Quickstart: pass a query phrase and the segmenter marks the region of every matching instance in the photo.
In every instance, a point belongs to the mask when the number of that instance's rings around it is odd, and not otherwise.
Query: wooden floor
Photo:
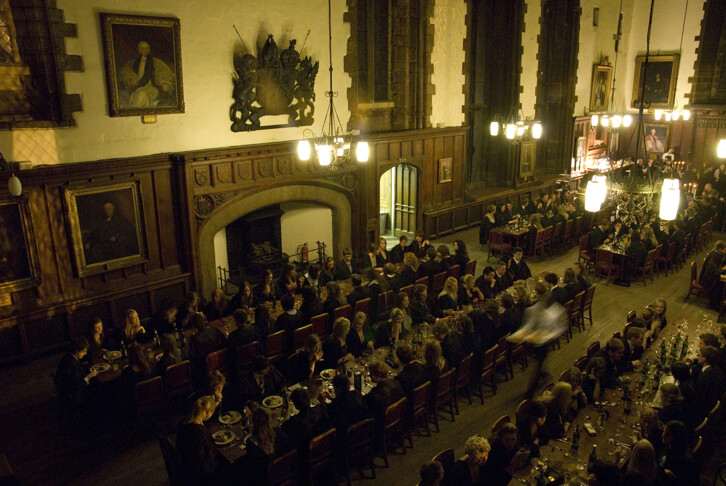
[[[23,484],[61,485],[65,484],[104,485],[142,484],[151,486],[168,484],[161,454],[155,436],[139,437],[131,431],[108,431],[92,439],[85,439],[63,432],[55,419],[53,411],[53,386],[49,376],[60,356],[56,355],[37,360],[29,364],[0,370],[0,389],[5,391],[0,398],[0,452],[5,453]],[[683,303],[689,280],[689,269],[685,267],[667,278],[662,275],[646,287],[639,283],[627,288],[599,282],[593,305],[594,325],[582,333],[576,333],[573,341],[550,355],[546,367],[555,376],[585,353],[586,346],[596,340],[604,342],[617,330],[622,330],[627,312],[631,310],[639,311],[658,297],[667,299],[669,323],[686,318],[694,322],[703,318],[716,319],[716,313],[706,309],[702,300],[691,297],[688,303]],[[523,397],[528,375],[515,365],[515,378],[500,385],[496,395],[486,394],[483,407],[476,399],[471,407],[465,399],[459,403],[461,412],[456,418],[456,422],[442,421],[441,431],[430,438],[415,436],[413,449],[407,449],[406,455],[396,454],[391,459],[391,468],[377,468],[377,479],[373,481],[354,477],[354,485],[412,485],[417,483],[419,466],[441,450],[453,447],[458,457],[463,453],[463,444],[467,437],[475,433],[488,437],[493,422],[503,414],[513,415],[515,407]],[[549,270],[560,274],[577,260],[577,248],[539,262],[528,262],[534,274]],[[450,244],[456,239],[464,239],[471,255],[478,260],[477,271],[479,275],[486,264],[486,253],[481,251],[478,242],[478,227],[450,236],[434,243]],[[690,258],[700,263],[705,253]],[[707,469],[701,472],[705,478],[709,473]]]

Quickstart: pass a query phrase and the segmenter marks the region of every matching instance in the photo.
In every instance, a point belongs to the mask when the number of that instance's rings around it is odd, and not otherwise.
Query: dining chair
[[[295,449],[281,456],[276,458],[268,463],[267,468],[267,486],[295,486],[297,483],[297,476],[298,451]]]
[[[488,254],[487,261],[488,263],[493,253],[496,257],[497,254],[502,255],[507,251],[512,248],[512,244],[504,242],[503,234],[499,231],[490,231],[488,245]]]
[[[483,361],[482,372],[480,376],[475,378],[477,387],[475,387],[479,394],[481,404],[483,405],[484,401],[483,391],[482,387],[485,385],[490,387],[496,396],[497,384],[494,363],[494,358],[498,348],[496,344],[487,350],[486,350]]]
[[[460,265],[452,265],[452,266],[448,268],[447,273],[449,277],[452,277],[458,280],[460,273],[460,269],[461,271]]]
[[[500,428],[506,423],[510,423],[511,421],[509,415],[504,415],[497,420],[492,427],[492,436],[496,436]]]
[[[411,398],[412,404],[411,408],[410,427],[408,432],[410,445],[413,449],[413,445],[411,432],[419,421],[423,418],[423,421],[427,438],[431,435],[429,423],[430,410],[429,409],[429,396],[431,392],[431,381],[428,381],[413,390]]]
[[[314,477],[319,473],[335,467],[335,444],[336,429],[332,428],[327,431],[315,437],[310,440],[309,449],[308,464],[310,484],[315,484]]]
[[[528,366],[527,345],[525,342],[514,343],[510,341],[507,341],[508,353],[509,360],[512,365],[516,362],[522,367],[522,371],[526,370]],[[513,373],[513,367],[512,370]]]
[[[589,235],[584,235],[579,237],[579,246],[578,261],[582,260],[585,262],[586,266],[590,268],[593,267],[596,259],[596,253],[589,248]]]
[[[388,318],[392,307],[393,295],[394,291],[391,290],[378,294],[377,301],[377,314],[378,312],[377,320],[384,320]]]
[[[418,284],[426,285],[428,288],[429,282],[429,277],[427,276],[423,276],[414,281],[416,285],[420,285]]]
[[[164,411],[164,388],[162,378],[157,376],[153,378],[139,382],[134,387],[134,400],[136,413],[139,418],[143,418],[155,415]],[[191,373],[189,373],[189,393],[191,392]]]
[[[369,418],[350,425],[347,430],[346,437],[346,447],[343,459],[347,484],[351,486],[350,473],[350,466],[361,457],[367,458],[367,462],[372,474],[371,479],[376,479],[374,459],[374,447],[373,440],[375,419]]]
[[[462,359],[456,368],[455,379],[455,387],[453,392],[454,402],[454,407],[457,415],[459,414],[458,399],[458,391],[465,390],[470,405],[472,404],[471,383],[471,378],[470,374],[471,368],[471,364],[473,357],[473,353],[470,353],[469,355]]]
[[[705,289],[700,283],[698,279],[698,269],[696,261],[691,261],[691,268],[690,283],[688,292],[684,299],[684,303],[687,301],[691,294],[695,293],[697,296],[701,295],[705,295]]]
[[[210,353],[206,358],[206,368],[208,372],[211,371],[218,370],[224,372],[226,368],[226,362],[227,348],[224,348],[217,351]]]
[[[312,325],[312,333],[317,335],[323,343],[327,339],[328,333],[328,329],[329,313],[324,313],[312,317],[310,320],[310,324]]]
[[[450,474],[454,467],[456,461],[455,454],[453,449],[446,449],[436,454],[432,459],[432,461],[436,461],[440,463],[444,471],[444,477]]]
[[[596,284],[593,283],[586,291],[585,298],[583,302],[582,314],[583,322],[586,318],[592,327],[592,318],[592,304],[594,299],[594,295],[596,288]]]
[[[434,409],[431,411],[433,416],[436,432],[440,431],[439,425],[438,410],[440,408],[447,408],[453,423],[455,420],[454,401],[453,394],[455,367],[440,375],[440,377],[434,404]]]
[[[271,364],[284,360],[285,344],[285,330],[281,330],[267,336],[266,340],[265,355]]]
[[[672,269],[675,266],[677,257],[677,244],[675,241],[669,243],[664,255],[662,252],[658,259],[658,272],[660,272],[661,266],[666,276],[668,275],[668,271]]]
[[[257,340],[253,342],[237,347],[237,365],[239,369],[247,368],[250,366],[253,360],[260,352],[260,344]]]
[[[584,332],[585,330],[584,321],[582,315],[582,311],[586,294],[586,291],[583,291],[575,295],[573,302],[572,308],[570,316],[570,330],[574,325],[579,330]]]
[[[305,341],[312,333],[312,324],[307,325],[294,330],[294,341],[294,351],[301,350],[304,346]]]
[[[447,272],[441,272],[433,276],[432,282],[432,286],[430,294],[433,295],[438,295],[443,289],[446,279],[448,276]]]
[[[333,310],[333,322],[339,318],[339,317],[343,317],[349,320],[352,318],[351,314],[351,310],[352,310],[350,305],[344,305]]]
[[[519,403],[515,411],[515,415],[517,423],[521,422],[524,418],[532,402],[531,400],[525,399]]]
[[[504,381],[508,381],[511,377],[513,380],[513,371],[511,363],[508,359],[507,352],[508,337],[510,336],[510,332],[499,338],[496,354],[495,352],[494,363],[495,370],[499,370],[503,372],[505,378]]]
[[[587,351],[587,357],[589,358],[593,356],[599,350],[601,346],[600,341],[595,341],[588,346]]]
[[[589,360],[588,356],[582,356],[576,360],[574,365],[579,369],[583,372]]]
[[[371,297],[363,299],[356,302],[353,311],[352,315],[355,316],[359,312],[363,312],[370,320],[371,302]]]
[[[413,297],[414,290],[414,286],[412,283],[411,285],[405,286],[400,289],[399,292],[403,292],[407,294],[409,301],[414,298]]]
[[[164,381],[163,385],[165,389],[167,398],[173,400],[187,396],[193,391],[192,378],[192,371],[189,359],[167,367],[164,377]]]
[[[472,260],[468,261],[465,267],[464,274],[475,275],[477,263],[477,262],[476,258]]]
[[[609,279],[614,272],[616,273],[620,270],[620,265],[614,262],[613,254],[611,251],[603,249],[598,249],[596,253],[595,276],[598,277],[605,275],[605,278]]]
[[[160,435],[158,439],[169,481],[169,486],[182,486],[181,478],[182,474],[181,467],[181,462],[174,445],[169,437],[165,435]]]
[[[383,430],[382,435],[382,451],[385,467],[389,467],[388,454],[388,446],[389,440],[398,439],[404,455],[406,454],[405,439],[405,433],[403,416],[405,408],[406,398],[404,397],[387,407],[384,414]]]

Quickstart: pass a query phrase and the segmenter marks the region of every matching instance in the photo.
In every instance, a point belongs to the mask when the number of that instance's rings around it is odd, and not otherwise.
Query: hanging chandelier
[[[636,177],[636,172],[643,169],[636,164],[621,166],[614,166],[608,161],[597,168],[599,171],[587,185],[585,195],[585,207],[587,211],[597,212],[608,197],[616,207],[617,216],[626,224],[644,224],[648,215],[660,198],[658,212],[661,220],[672,220],[676,218],[680,200],[680,183],[677,178],[663,177],[661,172],[643,171],[642,176]],[[601,116],[593,115],[591,120],[593,128],[599,124],[613,129],[630,126],[632,119],[629,115],[610,114]],[[647,159],[648,152],[644,134],[643,114],[645,105],[641,99],[634,135],[637,135],[635,146],[640,150],[641,144]],[[654,0],[651,0],[651,7],[647,33],[643,83],[646,77],[650,50],[650,39],[653,20],[653,8]],[[618,43],[620,35],[616,34],[615,62],[617,67]],[[613,80],[613,103],[615,87]],[[684,111],[683,116],[691,117],[689,111],[687,116]]]
[[[518,143],[529,135],[534,139],[540,139],[542,135],[542,126],[541,122],[534,120],[530,117],[525,118],[520,110],[517,116],[509,115],[506,120],[498,118],[496,115],[494,120],[490,122],[490,136],[499,136],[501,127],[502,135],[513,143]]]
[[[332,38],[331,2],[328,0],[329,56],[330,60],[329,71],[329,90],[325,94],[329,101],[328,108],[322,126],[320,135],[316,137],[312,129],[304,129],[303,134],[303,140],[298,141],[298,158],[302,161],[310,160],[312,154],[311,143],[314,148],[320,167],[329,167],[333,170],[337,170],[340,166],[345,164],[352,158],[351,149],[354,142],[354,138],[360,134],[359,130],[348,131],[344,130],[334,104],[334,98],[338,93],[333,89]],[[355,154],[357,162],[367,162],[369,157],[369,147],[367,141],[356,141]]]

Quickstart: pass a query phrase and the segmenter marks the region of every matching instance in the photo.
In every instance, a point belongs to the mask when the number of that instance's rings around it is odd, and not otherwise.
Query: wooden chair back
[[[447,272],[442,272],[433,276],[432,282],[431,295],[437,295],[443,290],[446,279],[448,276]]]
[[[224,348],[217,351],[210,353],[206,358],[206,367],[207,371],[211,371],[216,370],[224,371],[226,368],[226,358],[227,350],[228,349]]]
[[[385,411],[384,416],[384,432],[389,431],[401,426],[403,422],[403,412],[405,408],[406,399],[405,397],[388,406]]]
[[[267,470],[267,486],[294,486],[297,482],[297,448],[281,456],[276,458],[268,463]]]
[[[284,357],[285,337],[285,330],[281,330],[279,331],[268,335],[266,339],[266,350],[265,354],[270,363],[280,362]]]
[[[352,314],[353,316],[359,312],[363,312],[370,320],[371,302],[371,298],[367,298],[359,300],[355,304],[354,309]]]
[[[311,335],[313,327],[311,323],[307,325],[294,330],[294,350],[299,350],[303,348],[307,337]]]
[[[163,458],[167,472],[170,486],[179,486],[181,483],[181,463],[175,447],[170,438],[162,434],[158,439]]]
[[[498,432],[502,425],[506,423],[510,423],[511,421],[509,415],[504,415],[497,420],[492,427],[492,436],[496,436]]]
[[[531,404],[531,400],[526,399],[521,401],[517,407],[515,413],[516,421],[521,422],[525,417],[525,415]]]
[[[456,461],[455,454],[453,449],[447,449],[440,452],[433,457],[431,461],[436,461],[440,463],[444,469],[445,477],[452,471]]]
[[[414,285],[412,284],[401,288],[400,291],[406,293],[409,299],[409,301],[413,298],[414,290]]]
[[[335,451],[335,442],[336,428],[331,428],[330,430],[311,439],[309,450],[309,465],[311,478],[319,471],[334,464],[335,460],[334,449]]]
[[[393,296],[393,292],[394,291],[391,290],[378,294],[377,301],[377,310],[378,314],[377,319],[381,320],[389,318],[390,311],[392,307]]]
[[[589,360],[588,356],[584,356],[579,358],[575,361],[575,366],[581,370],[583,372]]]
[[[466,276],[466,274],[475,275],[477,263],[477,260],[473,259],[475,260],[471,260],[466,264],[465,268],[464,273]]]
[[[599,350],[601,346],[600,341],[595,341],[588,346],[587,351],[587,356],[588,358],[595,354]]]
[[[237,348],[238,363],[238,367],[246,368],[250,366],[254,358],[259,354],[260,348],[260,344],[257,340],[255,342],[246,344],[241,346]]]
[[[168,398],[173,399],[188,395],[193,391],[192,378],[192,371],[189,359],[167,367],[164,378],[164,386],[166,390],[166,394]]]
[[[450,267],[449,267],[447,271],[448,276],[454,278],[458,280],[460,273],[460,269],[461,271],[460,265],[454,265]]]
[[[333,314],[333,322],[339,318],[343,317],[349,320],[352,318],[351,313],[352,310],[350,305],[345,305],[334,309]]]
[[[158,376],[138,383],[134,386],[134,399],[136,411],[139,417],[147,416],[159,413],[164,410],[164,388],[162,378]],[[191,393],[191,377],[190,375],[189,390],[186,394]],[[184,361],[188,364],[190,362]]]
[[[312,326],[312,333],[318,335],[322,342],[327,339],[328,333],[328,327],[329,313],[324,313],[311,317],[310,323]]]

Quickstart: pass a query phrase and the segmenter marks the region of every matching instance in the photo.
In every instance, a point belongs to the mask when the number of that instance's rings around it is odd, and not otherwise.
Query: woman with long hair
[[[418,277],[419,260],[412,252],[405,252],[403,260],[403,267],[400,273],[400,277],[401,287],[415,284],[415,282]]]
[[[189,320],[190,316],[199,311],[199,304],[200,300],[198,295],[196,292],[190,291],[185,296],[184,303],[180,306],[176,316],[178,329],[185,329],[190,327]]]
[[[676,480],[676,484],[682,485],[695,484],[699,475],[697,469],[696,465],[688,447],[688,430],[686,424],[680,421],[670,421],[665,424],[662,436],[665,452],[660,462],[662,469],[673,474]]]
[[[633,445],[624,480],[625,486],[659,486],[665,484],[663,472],[659,468],[657,463],[654,449],[652,444],[647,439],[641,439]]]
[[[311,334],[306,339],[304,344],[303,351],[295,354],[288,360],[288,373],[285,373],[289,383],[293,384],[308,380],[324,369],[322,361],[323,357],[322,343],[316,334]]]
[[[397,308],[401,310],[403,314],[403,318],[402,325],[407,334],[413,331],[413,322],[409,312],[410,300],[406,292],[399,292],[394,294],[392,307]]]
[[[663,431],[663,424],[659,419],[657,410],[647,406],[640,414],[640,427],[638,440],[641,438],[649,440],[653,446],[656,453],[656,457],[660,457],[663,450],[663,443],[662,439]]]
[[[397,308],[392,308],[390,315],[389,320],[376,324],[375,345],[377,348],[387,346],[389,346],[394,349],[399,340],[405,339],[408,333],[403,327],[403,320],[404,314],[402,310]]]
[[[647,251],[650,251],[658,247],[658,242],[655,236],[653,229],[649,226],[644,226],[641,230],[641,239],[644,244]]]
[[[485,214],[482,218],[480,225],[479,232],[479,239],[480,245],[484,245],[488,243],[489,238],[489,234],[492,229],[497,226],[497,222],[495,214],[497,208],[492,204],[487,205]]]
[[[245,481],[249,484],[268,484],[267,473],[269,464],[273,459],[286,453],[292,446],[292,441],[280,428],[272,426],[272,422],[269,411],[263,407],[255,406],[252,410],[251,418],[252,426],[251,434],[246,443],[247,447],[247,453],[245,457],[246,469]]]
[[[563,278],[564,288],[567,293],[568,298],[567,299],[568,301],[573,299],[576,295],[585,290],[582,288],[577,280],[574,269],[569,267],[564,271]]]
[[[458,309],[458,305],[457,301],[458,297],[458,283],[456,279],[452,277],[448,277],[445,282],[443,290],[440,293],[437,300],[439,309],[445,316],[455,315]]]
[[[666,327],[667,323],[666,312],[667,308],[667,304],[665,299],[661,298],[656,298],[653,307],[654,312],[656,317],[660,322],[660,328],[662,329]]]
[[[386,248],[387,244],[386,239],[382,237],[379,238],[379,243],[378,247],[375,252],[376,262],[375,268],[383,268],[386,263],[389,263],[389,259]]]
[[[547,407],[548,411],[546,426],[550,432],[550,436],[554,438],[562,438],[565,434],[572,420],[571,408],[572,388],[570,384],[566,382],[557,382],[551,389],[543,394],[540,399]]]
[[[448,371],[448,365],[445,359],[439,342],[435,340],[431,340],[426,343],[424,349],[424,363],[426,376],[431,382],[431,390],[429,396],[429,406],[435,408],[435,404],[438,387],[441,374]]]
[[[454,265],[454,261],[450,254],[450,251],[447,245],[439,245],[437,248],[437,252],[440,259],[441,270],[445,272],[449,268]]]
[[[278,298],[276,287],[274,283],[274,276],[272,270],[268,269],[263,270],[261,282],[256,287],[254,293],[259,305],[260,304],[269,303],[275,304]]]
[[[532,457],[539,457],[539,448],[548,443],[550,438],[549,431],[545,424],[548,416],[548,409],[546,405],[540,401],[534,399],[530,404],[523,417],[516,425],[518,430],[522,445],[530,448]]]
[[[324,287],[329,282],[335,280],[335,258],[328,256],[330,257],[326,257],[324,264],[321,269],[319,277],[319,287]]]
[[[221,288],[217,287],[212,291],[209,302],[204,306],[203,312],[209,322],[217,320],[229,314],[227,309],[229,301]]]
[[[605,372],[606,367],[606,363],[603,358],[595,356],[590,359],[583,373],[582,388],[589,402],[592,403],[599,401],[603,390],[601,386],[600,381]]]
[[[258,305],[257,301],[253,293],[250,285],[248,281],[243,281],[238,291],[229,302],[228,308],[232,311],[239,309],[243,309],[249,311]]]
[[[179,427],[176,442],[176,449],[180,460],[183,476],[192,484],[203,484],[212,485],[221,483],[223,472],[217,458],[217,452],[215,443],[204,422],[210,419],[215,411],[216,405],[214,398],[210,396],[204,396],[194,402],[190,415]]]
[[[104,354],[109,345],[107,337],[104,331],[103,322],[99,317],[94,318],[89,331],[88,338],[89,347],[88,348],[88,355],[91,362],[97,360],[100,356]]]
[[[343,305],[343,300],[340,286],[337,281],[331,281],[326,284],[326,298],[323,304],[323,312],[328,313],[329,317],[329,322],[333,321],[334,310]]]
[[[354,316],[350,331],[347,335],[346,342],[348,350],[354,357],[358,358],[362,356],[364,352],[371,353],[374,347],[374,333],[372,329],[367,323],[368,318],[364,312],[359,311]]]
[[[425,238],[423,231],[417,231],[414,240],[409,247],[410,251],[414,253],[419,260],[424,258],[428,249],[431,245],[428,239]]]
[[[267,336],[275,332],[275,321],[272,315],[272,310],[270,304],[266,303],[267,304],[261,304],[256,307],[254,313],[255,317],[254,326],[257,330],[261,340],[266,341]]]
[[[168,367],[181,362],[183,359],[183,354],[180,348],[176,337],[172,334],[166,333],[161,336],[160,340],[163,353],[161,358],[157,364],[157,373],[162,376],[164,376]]]
[[[580,291],[588,289],[592,285],[588,277],[588,271],[587,267],[584,262],[578,261],[573,264],[573,269],[581,290]]]
[[[303,325],[309,324],[311,318],[322,313],[323,311],[323,304],[318,294],[314,288],[310,286],[306,286],[302,288],[301,296],[302,294],[302,302],[299,309],[302,315]]]
[[[457,303],[460,309],[470,312],[481,303],[485,301],[484,296],[476,285],[476,279],[472,274],[467,274],[461,277],[461,284],[459,287],[457,297]]]
[[[340,317],[334,321],[332,332],[326,341],[323,345],[323,354],[324,356],[323,369],[331,368],[335,369],[347,362],[354,360],[354,356],[348,351],[346,340],[350,330],[350,321],[346,318]]]
[[[295,266],[291,263],[286,263],[283,268],[281,275],[277,282],[277,293],[281,296],[287,293],[291,295],[299,294],[302,290],[304,277],[298,277]]]
[[[134,342],[144,343],[150,340],[152,336],[146,332],[145,328],[141,325],[138,313],[133,309],[127,309],[125,323],[123,327],[123,331],[122,340],[127,346]]]
[[[460,265],[461,272],[463,273],[464,269],[470,258],[464,241],[460,239],[453,241],[454,256],[453,257],[454,264]]]
[[[519,311],[521,316],[523,316],[526,309],[532,305],[532,300],[529,293],[526,288],[522,285],[516,285],[512,287],[512,296],[514,300],[515,304]]]

